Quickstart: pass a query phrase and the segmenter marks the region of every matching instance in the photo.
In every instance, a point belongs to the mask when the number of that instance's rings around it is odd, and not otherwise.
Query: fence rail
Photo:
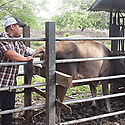
[[[73,99],[75,100],[65,101],[64,104],[68,104],[66,105],[71,104],[72,104],[84,102],[95,101],[96,100],[107,99],[117,97],[125,96],[125,93],[119,93],[117,94],[106,95],[104,96],[93,97],[82,99],[75,99],[77,100]]]
[[[90,37],[86,38],[76,38],[78,39],[74,38],[67,38],[69,37],[65,38],[64,37],[62,38],[55,38],[55,41],[84,41],[88,40],[92,41],[97,40],[95,41],[104,40],[125,40],[125,37],[94,37],[88,38]],[[0,38],[0,41],[27,41],[25,42],[30,41],[46,41],[46,38]]]
[[[125,40],[125,37],[94,37],[88,38],[90,37],[86,38],[76,38],[78,39],[74,38],[70,38],[66,37],[68,38],[56,38],[56,41],[84,41],[88,40],[92,41],[96,40],[97,41],[102,40],[100,41],[105,40]]]
[[[8,66],[21,65],[25,65],[29,63],[27,62],[11,62],[7,63],[0,63],[0,66]],[[44,64],[45,63],[44,59],[43,61],[34,61],[33,64]]]
[[[71,125],[80,123],[94,120],[104,118],[113,116],[123,114],[125,113],[125,110],[121,111],[110,113],[105,114],[91,117],[81,119],[69,121],[67,122],[59,123],[59,125]]]
[[[0,112],[0,115],[6,114],[19,112],[24,111],[36,109],[40,109],[45,107],[45,104],[41,104],[43,105],[36,105],[24,107],[14,109],[3,111]]]
[[[26,37],[28,38],[0,38],[0,41],[14,41],[12,42],[19,41],[23,41],[27,42],[32,41],[46,41],[46,38],[30,38]]]
[[[125,59],[125,56],[115,56],[113,57],[105,57],[91,58],[87,58],[73,59],[66,59],[60,60],[56,60],[56,63],[67,63],[72,62],[70,63],[75,62],[80,62],[89,61],[93,61],[106,60],[110,60],[121,59]]]
[[[82,38],[78,39],[72,38],[55,38],[55,24],[51,22],[47,22],[46,25],[46,38],[0,38],[0,41],[23,41],[27,42],[32,41],[46,41],[47,59],[46,64],[47,62],[47,84],[45,83],[29,84],[20,86],[16,86],[10,87],[0,88],[0,91],[9,91],[15,89],[19,89],[23,88],[25,89],[39,86],[46,85],[47,85],[46,94],[47,94],[46,105],[47,115],[46,113],[47,119],[46,124],[49,125],[55,125],[55,83],[55,64],[58,63],[66,63],[88,61],[107,60],[121,59],[125,59],[125,56],[107,57],[93,58],[75,59],[57,60],[55,60],[55,41],[82,41],[91,40],[89,41],[97,40],[95,41],[104,40],[125,40],[125,37],[100,37]],[[78,123],[86,121],[88,121],[101,118],[108,117],[118,114],[122,114],[125,113],[124,109],[123,111],[115,112],[92,117],[76,120],[63,123],[60,123],[60,125],[62,125]],[[121,93],[117,94],[109,95],[98,97],[90,98],[81,100],[65,102],[63,103],[66,104],[77,103],[82,101],[83,102],[96,100],[110,98],[114,97],[125,96],[125,93]],[[125,75],[119,75],[115,76],[111,76],[105,77],[93,78],[77,80],[73,80],[73,83],[82,82],[87,82],[91,80],[91,81],[104,80],[108,79],[121,78],[125,77]],[[41,107],[45,106],[44,103],[43,105],[33,106],[26,107],[22,108],[4,111],[0,112],[0,114],[4,114],[17,112],[22,111],[29,110],[37,108],[41,108]],[[26,62],[13,62],[11,63],[0,63],[0,66],[21,65],[25,65],[28,63]],[[45,63],[45,61],[37,61],[32,63],[35,64]]]
[[[44,86],[47,84],[45,83],[37,83],[35,84],[30,84],[22,85],[12,86],[0,88],[0,91],[9,91],[17,89],[22,89],[35,87]]]

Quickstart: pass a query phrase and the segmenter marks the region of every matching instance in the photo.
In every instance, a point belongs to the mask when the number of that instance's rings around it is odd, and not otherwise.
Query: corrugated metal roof
[[[91,6],[89,9],[89,10],[94,11],[110,11],[112,8],[113,11],[120,10],[121,12],[125,12],[125,0],[96,0]]]

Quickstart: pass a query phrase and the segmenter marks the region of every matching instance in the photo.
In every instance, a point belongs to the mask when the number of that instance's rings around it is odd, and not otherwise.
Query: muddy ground
[[[72,110],[72,114],[68,113],[64,112],[66,111],[61,111],[61,122],[64,122],[74,120],[90,117],[99,115],[104,114],[108,113],[107,112],[104,99],[100,101],[96,101],[98,106],[98,108],[93,107],[91,104],[91,102],[87,102],[83,103],[68,105],[70,106]],[[106,118],[104,118],[96,120],[86,122],[77,124],[72,124],[75,125],[125,125],[125,114],[121,114],[121,115],[114,116]],[[16,125],[45,125],[45,111],[43,108],[42,110],[38,110],[33,112],[33,117],[32,117],[30,122],[24,120],[23,115],[18,116],[18,121],[16,118]],[[113,99],[111,100],[112,110],[116,112],[116,111],[125,110],[125,106],[124,101],[125,98],[120,99],[115,100]]]

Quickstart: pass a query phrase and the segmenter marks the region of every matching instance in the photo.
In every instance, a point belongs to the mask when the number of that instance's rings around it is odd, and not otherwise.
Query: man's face
[[[13,37],[21,37],[21,36],[23,32],[23,28],[20,26],[16,24],[17,25],[13,25]]]

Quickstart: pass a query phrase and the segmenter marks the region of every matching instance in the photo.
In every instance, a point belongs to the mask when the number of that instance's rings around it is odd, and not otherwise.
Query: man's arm
[[[21,62],[25,61],[29,61],[34,59],[33,58],[32,56],[25,57],[19,54],[12,50],[7,50],[9,51],[6,51],[3,53],[5,57],[9,58],[10,60],[20,62],[21,60]]]

